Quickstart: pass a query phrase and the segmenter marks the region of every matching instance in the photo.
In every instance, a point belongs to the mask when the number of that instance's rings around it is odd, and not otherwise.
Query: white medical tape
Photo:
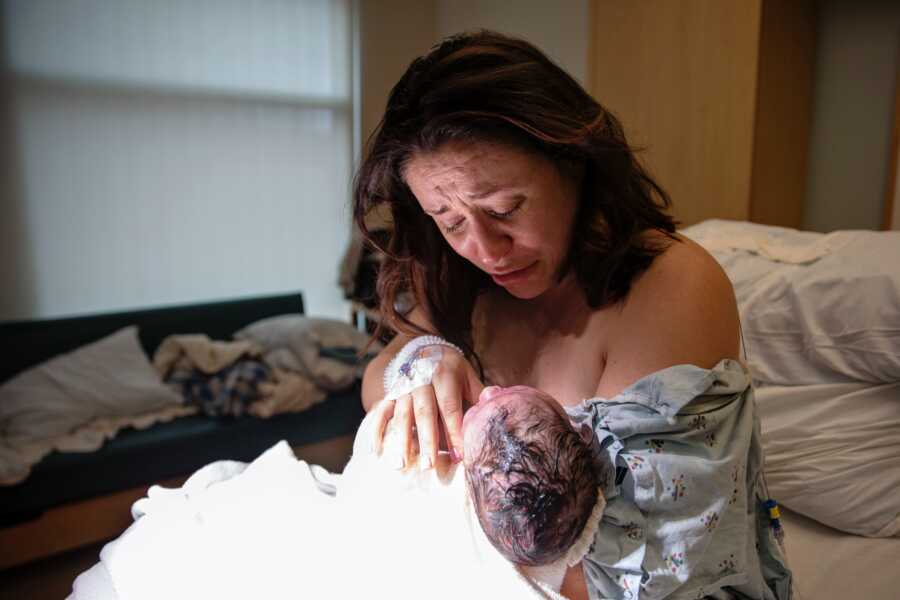
[[[417,388],[432,383],[435,369],[443,357],[443,348],[450,348],[462,354],[462,349],[438,336],[420,336],[407,343],[390,362],[384,372],[384,388],[386,400],[395,400]]]

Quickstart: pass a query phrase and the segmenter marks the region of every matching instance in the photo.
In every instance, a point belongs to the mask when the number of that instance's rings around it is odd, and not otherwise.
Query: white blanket
[[[102,549],[101,562],[76,580],[71,598],[77,600],[209,598],[262,599],[320,597],[351,598],[562,598],[549,587],[522,574],[490,545],[478,524],[466,492],[464,472],[442,455],[436,470],[400,472],[391,467],[389,444],[382,458],[375,457],[366,443],[368,421],[364,421],[349,465],[339,477],[297,460],[286,442],[280,442],[250,464],[218,462],[201,469],[177,490],[155,487],[132,509],[137,520],[122,536]]]

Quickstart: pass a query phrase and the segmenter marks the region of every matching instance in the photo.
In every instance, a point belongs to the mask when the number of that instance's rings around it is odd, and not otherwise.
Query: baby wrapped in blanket
[[[578,562],[592,543],[603,507],[589,445],[553,400],[531,388],[489,389],[484,401],[468,412],[464,424],[466,464],[454,464],[442,453],[433,470],[394,469],[395,437],[389,430],[381,456],[373,451],[373,412],[362,423],[355,442],[353,456],[342,475],[334,475],[296,459],[283,441],[248,465],[222,461],[201,469],[178,490],[155,487],[133,508],[136,524],[102,550],[100,562],[76,580],[71,598],[82,600],[89,598],[301,598],[305,597],[438,598],[492,597],[511,598],[556,598],[567,566]]]

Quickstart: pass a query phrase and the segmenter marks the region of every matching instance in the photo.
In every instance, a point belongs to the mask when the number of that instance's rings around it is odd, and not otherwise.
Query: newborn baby
[[[468,547],[455,537],[465,529],[471,537],[471,560],[493,576],[503,572],[513,573],[530,587],[559,592],[568,567],[578,564],[591,546],[605,506],[598,479],[591,428],[575,429],[562,407],[551,396],[527,386],[504,387],[485,387],[477,404],[468,410],[463,421],[465,462],[453,465],[447,453],[440,452],[434,469],[420,470],[416,465],[401,472],[384,466],[395,465],[401,452],[393,421],[388,423],[384,438],[384,450],[378,460],[361,460],[365,448],[358,445],[344,475],[344,484],[353,481],[362,487],[353,494],[380,488],[391,491],[386,503],[372,507],[374,513],[405,514],[386,534],[423,549],[431,544],[422,538],[434,538],[445,547]],[[380,407],[376,407],[365,419],[361,430],[378,430]],[[476,570],[461,568],[470,550],[456,557],[457,575]],[[452,524],[457,506],[463,508],[464,529]],[[418,572],[429,569],[427,553],[416,568],[404,570]],[[361,478],[358,474],[363,467],[367,471]]]
[[[509,561],[524,566],[547,565],[567,556],[572,548],[584,554],[584,544],[576,544],[581,536],[590,541],[594,528],[585,529],[598,502],[598,484],[590,444],[590,430],[586,440],[574,429],[562,408],[553,398],[535,389],[523,385],[508,388],[488,387],[481,395],[479,402],[466,413],[463,423],[465,451],[465,474],[472,503],[480,524],[491,544]],[[602,503],[591,520],[598,521]]]
[[[480,403],[468,412],[464,421],[466,463],[453,463],[447,453],[440,453],[433,469],[395,469],[400,446],[389,426],[381,456],[374,451],[372,430],[380,424],[378,410],[369,411],[356,436],[353,455],[341,476],[297,460],[285,442],[279,443],[248,465],[225,461],[200,469],[179,489],[154,488],[133,509],[137,520],[128,531],[103,549],[100,563],[76,581],[72,599],[151,600],[164,597],[286,600],[297,596],[453,599],[472,597],[556,599],[568,564],[578,563],[590,547],[604,504],[594,479],[588,447],[556,404],[543,394],[529,388],[487,388]]]

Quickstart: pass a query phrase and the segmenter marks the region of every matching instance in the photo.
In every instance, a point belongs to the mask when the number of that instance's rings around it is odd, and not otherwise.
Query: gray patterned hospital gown
[[[738,361],[724,360],[710,370],[683,364],[644,377],[610,400],[595,397],[567,409],[573,421],[593,428],[598,459],[606,476],[604,490],[608,502],[593,545],[582,563],[591,599],[654,600],[658,599],[747,598],[758,600],[790,600],[791,577],[774,537],[766,510],[759,428],[749,374]]]

